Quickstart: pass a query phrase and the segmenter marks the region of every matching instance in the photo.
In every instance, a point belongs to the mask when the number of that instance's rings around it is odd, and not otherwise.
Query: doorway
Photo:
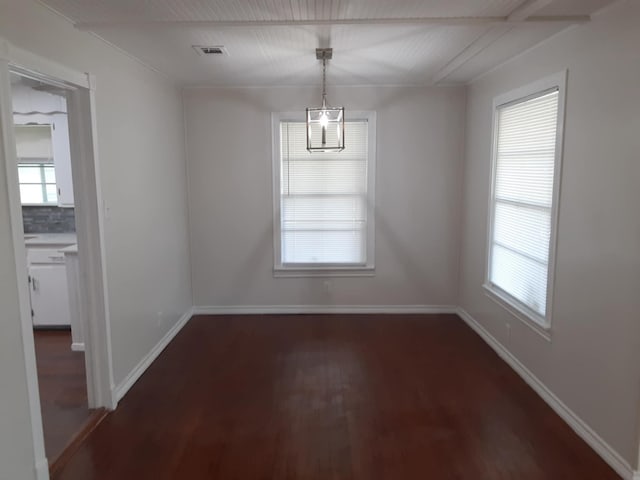
[[[6,167],[12,233],[16,263],[16,277],[19,288],[20,318],[23,340],[36,468],[39,480],[49,478],[48,471],[87,430],[97,411],[114,409],[117,403],[114,396],[104,260],[103,227],[100,205],[99,172],[95,142],[94,92],[91,75],[75,72],[7,44],[0,54],[0,133],[3,140],[0,152]]]
[[[75,225],[75,202],[73,190],[67,99],[72,87],[50,84],[43,80],[14,72],[10,72],[18,177],[25,244],[29,291],[45,448],[45,452],[52,468],[59,463],[65,453],[96,423],[102,418],[102,409],[90,408],[88,402],[85,361],[84,330],[79,280],[78,242]]]

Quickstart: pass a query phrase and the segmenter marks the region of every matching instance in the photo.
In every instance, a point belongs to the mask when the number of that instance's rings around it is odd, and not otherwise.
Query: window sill
[[[492,285],[486,283],[482,285],[486,295],[494,302],[506,310],[512,315],[519,320],[533,331],[548,341],[551,342],[551,326],[547,320],[543,320],[531,314],[518,305],[509,295],[493,287]]]
[[[371,277],[375,276],[375,267],[363,266],[350,266],[346,267],[326,266],[311,267],[303,266],[299,267],[295,266],[276,266],[273,270],[273,277],[280,278],[319,277]]]

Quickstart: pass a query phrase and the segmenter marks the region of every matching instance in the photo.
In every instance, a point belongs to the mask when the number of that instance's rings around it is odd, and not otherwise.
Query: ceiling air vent
[[[193,45],[193,47],[199,55],[206,56],[228,56],[228,52],[224,46],[211,46]]]

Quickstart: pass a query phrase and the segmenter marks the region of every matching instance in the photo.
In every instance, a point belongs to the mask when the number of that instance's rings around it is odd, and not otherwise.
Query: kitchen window
[[[533,320],[534,325],[546,329],[550,326],[550,315],[554,264],[564,108],[565,73],[561,73],[500,97],[494,103],[494,136],[487,275],[485,286],[492,296],[528,320]]]
[[[37,124],[19,124],[14,126],[16,149],[18,164],[19,188],[22,205],[55,205],[58,201],[55,168],[53,161],[53,146],[52,133],[54,128],[52,124]]]
[[[345,124],[345,149],[340,152],[308,152],[306,146],[306,123],[295,114],[273,114],[274,220],[275,269],[276,275],[372,274],[374,267],[375,116],[373,112],[351,112]]]
[[[18,165],[19,184],[21,203],[24,205],[57,205],[57,190],[55,174],[55,166],[51,163],[26,163]]]

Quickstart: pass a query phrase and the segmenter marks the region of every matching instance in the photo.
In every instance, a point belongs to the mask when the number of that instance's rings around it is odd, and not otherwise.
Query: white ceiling
[[[315,58],[315,47],[332,46],[335,57],[329,62],[327,80],[329,84],[399,84],[416,85],[464,83],[571,25],[588,21],[590,14],[612,2],[608,0],[237,0],[42,0],[46,5],[72,20],[79,29],[91,31],[184,85],[298,85],[317,84],[320,80],[320,64]],[[192,45],[224,45],[230,55],[221,57],[201,57],[192,49]]]

